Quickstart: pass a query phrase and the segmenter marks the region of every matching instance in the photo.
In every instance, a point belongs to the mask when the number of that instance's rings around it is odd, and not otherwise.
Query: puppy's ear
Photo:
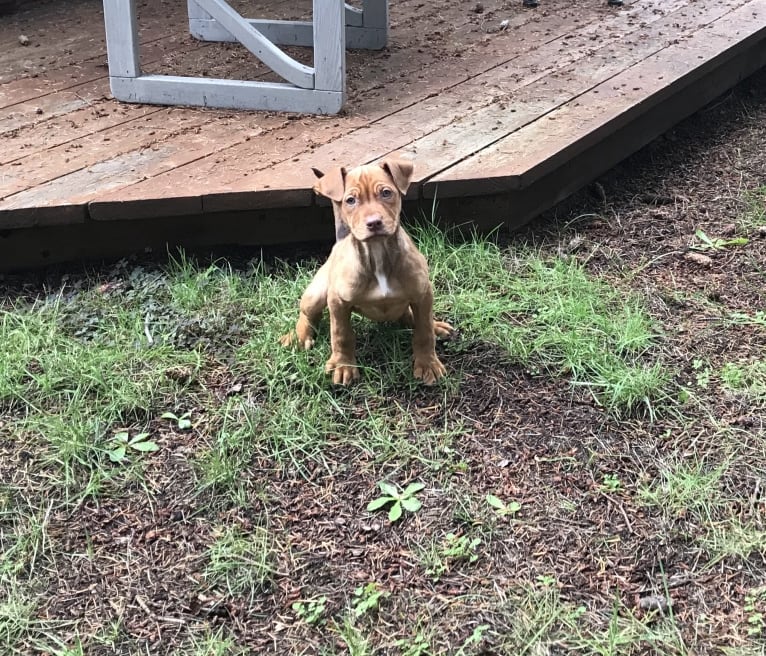
[[[380,166],[390,175],[401,194],[405,195],[410,184],[413,172],[414,166],[411,161],[393,158],[388,158],[380,162]]]
[[[334,201],[339,202],[343,199],[345,185],[346,169],[342,167],[337,167],[332,169],[326,174],[324,174],[316,168],[311,168],[318,179],[313,188],[314,192],[327,197]]]

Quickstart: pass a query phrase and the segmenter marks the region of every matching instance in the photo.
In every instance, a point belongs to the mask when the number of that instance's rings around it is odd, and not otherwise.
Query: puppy
[[[434,320],[432,312],[433,294],[426,261],[400,224],[402,198],[409,186],[413,171],[412,162],[390,158],[380,162],[351,169],[336,168],[325,175],[315,169],[318,180],[314,186],[314,192],[332,200],[336,223],[336,242],[326,263],[320,268],[301,298],[300,313],[295,329],[280,339],[284,346],[294,345],[306,349],[313,347],[316,328],[326,306],[329,310],[332,353],[325,369],[332,377],[334,384],[347,385],[359,378],[355,352],[355,339],[350,320],[354,311],[374,321],[397,321],[413,329],[414,377],[430,385],[445,375],[445,368],[435,353],[435,338],[448,336],[454,331],[448,323]]]

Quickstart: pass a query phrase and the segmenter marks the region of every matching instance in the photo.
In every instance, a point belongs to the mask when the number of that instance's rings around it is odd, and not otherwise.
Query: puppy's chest
[[[401,295],[401,289],[399,284],[384,272],[375,271],[367,286],[366,292],[365,296],[370,300],[397,300]]]
[[[380,273],[373,273],[369,279],[362,293],[357,296],[354,307],[357,312],[374,321],[394,321],[400,319],[409,304],[409,299],[401,282],[390,276]]]
[[[365,263],[367,271],[365,288],[363,294],[366,301],[395,302],[403,299],[406,295],[402,282],[394,274],[393,267],[382,248],[376,247],[371,247],[369,253],[369,260]]]

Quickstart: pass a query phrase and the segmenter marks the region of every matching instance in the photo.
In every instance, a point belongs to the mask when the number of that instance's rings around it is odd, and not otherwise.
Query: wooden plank
[[[590,147],[613,131],[621,128],[674,95],[683,94],[685,89],[741,53],[750,51],[759,43],[758,53],[766,48],[766,0],[752,0],[687,38],[670,46],[654,56],[630,68],[606,83],[571,101],[549,115],[536,121],[434,177],[424,187],[425,197],[491,193],[527,186],[559,166],[568,159]],[[647,142],[667,127],[664,121],[646,136]],[[691,97],[687,115],[698,107]],[[731,85],[722,85],[721,90]]]
[[[589,37],[591,28],[587,26],[580,49],[567,38],[566,53],[561,53],[559,42],[554,47],[559,57],[580,57],[578,63],[564,70],[559,81],[540,72],[540,61],[554,60],[545,47],[530,52],[503,70],[497,68],[468,82],[471,88],[469,93],[457,88],[458,99],[471,98],[470,107],[462,107],[451,93],[442,93],[400,113],[391,115],[315,149],[310,154],[284,161],[268,168],[268,179],[264,174],[256,177],[257,185],[252,186],[252,175],[247,181],[247,190],[226,180],[228,194],[208,194],[203,199],[203,209],[210,212],[236,209],[259,203],[258,196],[266,185],[299,191],[311,185],[310,166],[315,165],[321,169],[340,164],[348,164],[349,152],[359,161],[372,161],[398,149],[408,148],[413,139],[421,135],[437,135],[424,137],[423,145],[433,145],[433,150],[446,149],[450,152],[465,153],[467,135],[474,140],[492,138],[491,126],[501,117],[526,123],[570,98],[573,93],[589,88],[599,80],[621,71],[625,67],[624,58],[615,56],[614,41],[604,40],[601,46],[602,58],[597,58]],[[679,15],[671,14],[662,19],[655,15],[657,27],[648,24],[640,30],[647,38],[638,39],[629,56],[639,59],[649,55],[660,47],[651,40],[652,28],[659,34],[678,23]],[[497,97],[496,88],[486,89],[487,80],[502,86],[508,93],[531,79],[535,81],[525,86],[528,114],[523,112],[509,113],[502,104],[491,102]],[[427,176],[429,162],[418,150],[414,153],[417,157],[416,178],[422,179]],[[207,170],[203,176],[209,187],[219,187],[214,170]],[[707,0],[706,7],[716,6],[711,11],[727,11],[721,3]],[[615,41],[625,39],[621,31],[613,36]],[[484,113],[493,120],[474,120]],[[460,139],[445,141],[450,135],[459,135]],[[409,197],[419,193],[415,185]],[[480,109],[483,101],[487,109]]]
[[[107,79],[108,71],[105,45],[101,52],[76,62],[68,62],[58,67],[51,67],[41,73],[36,73],[9,81],[0,84],[0,109],[7,108],[55,93],[79,87],[85,84]],[[150,65],[166,56],[168,49],[180,49],[183,44],[175,45],[179,38],[175,36],[168,36],[142,45],[142,60]],[[108,90],[108,83],[102,83],[102,87]]]
[[[632,36],[623,36],[618,43],[601,47],[584,60],[525,87],[505,102],[492,104],[458,120],[445,127],[412,142],[405,149],[420,162],[410,194],[416,194],[421,183],[495,143],[556,110],[555,109],[599,85],[611,86],[615,77],[631,66],[660,53],[673,41],[685,38],[744,4],[748,0],[703,0],[688,7],[683,7],[659,20],[643,26]],[[582,132],[579,127],[569,125],[571,132],[580,136]],[[537,153],[538,143],[529,142],[527,148]]]
[[[21,228],[45,227],[78,224],[84,223],[87,218],[87,207],[83,204],[58,204],[54,206],[44,207],[33,206],[17,209],[3,209],[0,205],[0,229],[4,231]],[[4,259],[9,256],[5,250],[0,257],[0,268]],[[3,243],[3,233],[0,231],[0,244]]]
[[[47,18],[45,13],[31,23],[35,30],[30,33],[31,45],[25,49],[18,45],[18,31],[13,31],[7,49],[0,48],[0,108],[35,98],[56,91],[104,77],[107,73],[106,47],[101,3],[85,0],[84,5],[72,16],[66,12],[56,20]],[[142,64],[150,69],[171,65],[169,56],[186,58],[186,54],[204,51],[208,45],[189,38],[185,14],[178,3],[149,3],[139,8],[139,35]],[[287,0],[277,0],[270,2],[269,11],[277,17],[295,15],[295,4]],[[70,43],[63,48],[60,33],[54,39],[49,35],[49,31],[61,30],[62,26]],[[7,57],[8,74],[3,75],[3,56]],[[82,24],[100,26],[95,30],[82,30]],[[67,4],[56,2],[57,7],[66,8]],[[9,31],[0,26],[0,36]],[[75,32],[67,36],[67,29]]]
[[[658,134],[666,131],[696,110],[717,98],[726,90],[766,65],[766,48],[758,47],[745,50],[685,88],[683,92],[666,99],[582,152],[575,154],[560,166],[523,188],[491,192],[484,195],[456,196],[439,195],[439,212],[442,217],[451,217],[488,231],[498,227],[518,228],[559,203],[648,143]]]
[[[124,120],[125,113],[116,112],[106,115],[107,120],[116,116],[118,121],[111,128],[98,131],[72,142],[65,142],[49,149],[26,156],[3,169],[3,174],[0,178],[0,199],[4,199],[27,189],[42,185],[50,181],[133,151],[142,151],[174,137],[185,138],[192,131],[199,131],[202,125],[216,120],[216,115],[204,112],[190,113],[170,108],[155,108],[150,112],[146,106],[139,106],[143,113],[138,112],[131,120]],[[242,121],[242,129],[248,134],[257,134],[248,121]]]
[[[209,140],[209,135],[193,124],[200,116],[189,115],[189,123],[180,138],[152,143],[149,147],[128,151],[52,179],[45,183],[5,197],[0,203],[0,211],[28,208],[52,206],[60,204],[85,206],[90,199],[113,189],[153,177],[164,171],[204,156],[226,147],[227,141],[218,142]],[[220,116],[214,122],[230,140],[246,138],[256,130],[267,130],[264,126],[277,127],[285,121],[280,117],[257,117],[258,123],[252,118],[248,121],[241,115],[229,115],[225,118]],[[195,205],[201,212],[201,203],[197,194],[191,193],[196,198]],[[145,120],[154,122],[159,118],[153,114]],[[122,129],[130,129],[130,125]]]
[[[437,129],[467,112],[466,105],[455,104],[455,98],[442,91],[470,78],[460,67],[471,69],[477,78],[482,77],[482,70],[490,70],[470,93],[477,105],[491,103],[497,90],[489,84],[505,84],[507,89],[545,75],[546,71],[587,55],[592,49],[591,28],[566,25],[565,15],[562,22],[537,28],[515,40],[522,43],[522,55],[513,59],[516,68],[499,68],[508,58],[494,58],[483,52],[476,52],[456,62],[443,58],[423,74],[440,82],[438,88],[415,89],[423,94],[419,98],[406,95],[411,86],[406,78],[396,78],[379,92],[392,97],[390,103],[383,103],[374,89],[360,102],[359,111],[362,115],[369,112],[369,118],[387,120],[370,138],[368,128],[356,135],[356,141],[369,148],[371,141],[384,149],[407,135],[422,133],[417,131]],[[282,143],[283,158],[275,160],[273,150],[260,148],[260,141],[238,145],[222,154],[233,164],[223,168],[214,160],[201,160],[163,175],[159,180],[150,180],[101,197],[90,205],[94,218],[127,218],[130,210],[129,200],[156,197],[155,211],[159,214],[170,213],[179,189],[209,189],[202,202],[206,211],[220,211],[260,205],[259,195],[265,194],[264,203],[274,203],[273,189],[285,188],[284,201],[289,202],[291,189],[301,198],[310,184],[309,161],[328,166],[335,162],[348,163],[349,153],[356,152],[344,140],[339,147],[329,143],[341,133],[353,131],[353,126],[344,123],[312,133],[309,148]],[[640,2],[625,16],[610,13],[601,26],[632,24],[657,19],[656,8],[652,2]],[[569,46],[564,43],[563,36],[570,33],[583,35],[582,46]],[[413,68],[411,52],[394,50],[392,56],[402,56],[404,70]],[[312,153],[303,168],[289,162],[306,150]],[[501,39],[516,38],[511,34],[502,34]],[[476,70],[484,59],[484,68]]]
[[[314,10],[314,62],[315,88],[341,92],[341,105],[345,98],[346,70],[346,53],[345,6],[342,0],[314,0],[313,6]]]
[[[162,75],[146,75],[136,78],[111,78],[111,88],[114,96],[123,101],[173,105],[208,107],[223,109],[246,110],[284,111],[325,114],[337,114],[343,103],[343,92],[300,88],[284,83],[203,78]]]
[[[95,102],[106,100],[108,95],[108,79],[104,78],[75,87],[69,90],[47,95],[31,101],[16,104],[4,110],[5,115],[0,124],[0,136],[7,135],[25,128],[35,126],[44,121],[70,113],[90,106]]]
[[[56,2],[38,10],[30,11],[29,45],[25,47],[19,46],[18,39],[20,32],[16,31],[8,36],[16,42],[0,49],[0,82],[7,82],[22,76],[45,73],[51,70],[67,67],[76,67],[80,61],[106,55],[104,18],[102,3],[91,0],[75,0],[65,2]],[[184,26],[183,8],[177,7],[177,3],[150,2],[141,4],[140,13],[139,37],[142,43],[170,36],[173,24]],[[5,29],[0,28],[2,35],[8,34]]]
[[[132,253],[150,250],[161,253],[179,246],[187,250],[213,246],[269,245],[302,242],[327,242],[327,236],[333,233],[332,213],[313,206],[308,208],[222,213],[212,222],[208,216],[199,214],[187,216],[164,217],[124,222],[88,222],[84,224],[15,230],[0,238],[0,271],[9,271],[75,260],[117,257]]]
[[[146,116],[167,110],[158,107],[139,105],[121,105],[117,106],[113,103],[95,103],[85,107],[30,126],[25,126],[6,135],[0,157],[0,165],[8,164],[23,158],[30,158],[16,166],[22,166],[27,174],[34,166],[33,161],[59,159],[57,165],[64,166],[69,156],[58,158],[51,150],[63,145],[72,153],[77,152],[92,158],[88,148],[92,141],[90,137],[102,133],[103,139],[111,141],[117,148],[116,135],[107,133],[110,129]],[[59,175],[67,171],[61,169]],[[0,190],[0,198],[4,195]]]
[[[101,20],[100,5],[94,8],[94,3],[84,0],[75,0],[66,3],[56,2],[41,5],[24,11],[20,9],[10,17],[3,17],[0,29],[0,81],[7,81],[19,75],[39,72],[44,68],[58,65],[62,60],[67,61],[75,54],[79,55],[93,48],[104,49],[103,28],[95,31],[81,28]],[[22,33],[30,40],[27,46],[20,45],[18,38]]]

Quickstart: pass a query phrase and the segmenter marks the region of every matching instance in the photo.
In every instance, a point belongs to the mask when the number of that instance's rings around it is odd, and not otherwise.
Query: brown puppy
[[[412,162],[387,158],[378,164],[361,166],[350,170],[337,168],[324,175],[314,170],[319,179],[313,188],[315,192],[331,199],[335,213],[337,241],[327,261],[319,270],[301,298],[299,319],[294,330],[280,339],[284,346],[295,344],[308,350],[314,343],[315,330],[325,307],[329,307],[332,352],[325,371],[332,374],[334,384],[347,385],[359,377],[355,353],[355,337],[349,320],[353,310],[374,321],[399,321],[413,330],[414,377],[430,385],[447,373],[435,352],[435,337],[451,335],[452,328],[448,323],[435,321],[432,314],[433,296],[426,260],[400,225],[402,197],[409,186],[413,170]]]

